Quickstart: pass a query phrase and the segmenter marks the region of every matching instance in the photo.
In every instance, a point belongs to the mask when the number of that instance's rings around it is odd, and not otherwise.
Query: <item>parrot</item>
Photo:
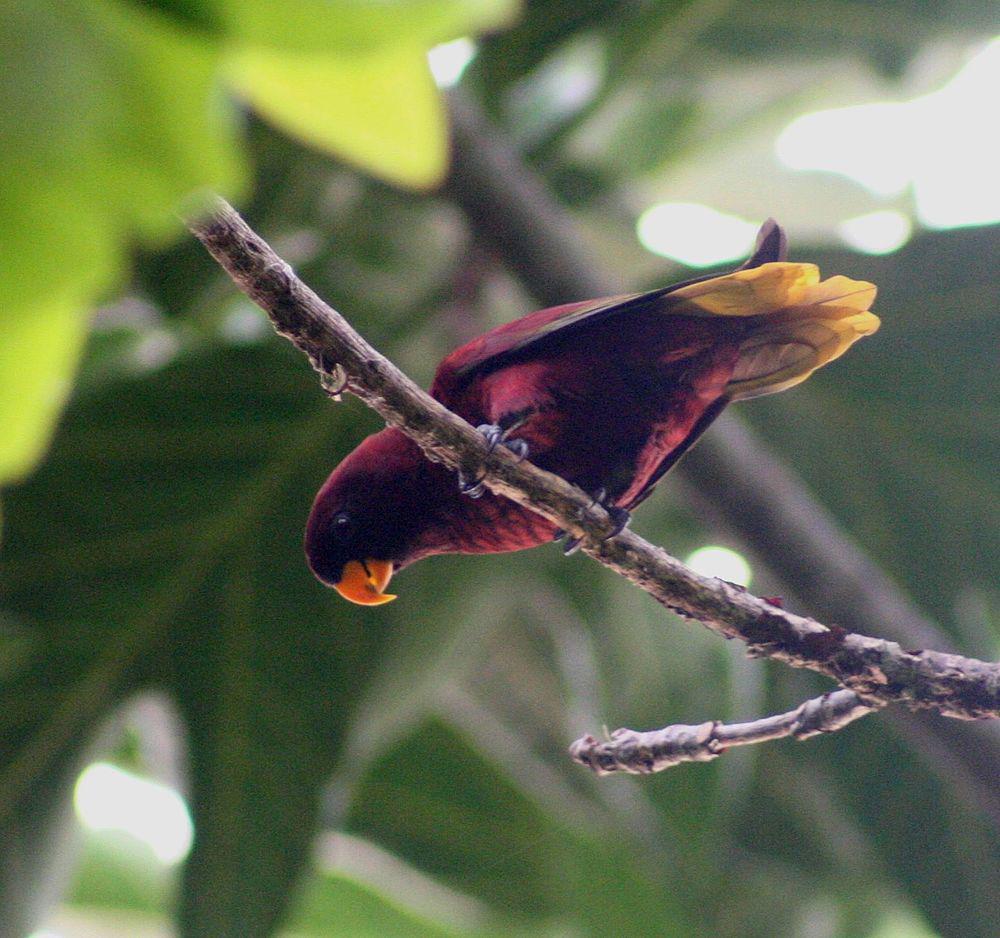
[[[629,521],[632,513],[729,403],[789,389],[878,329],[880,321],[870,310],[877,291],[873,284],[838,275],[822,280],[816,264],[788,262],[785,231],[771,218],[762,225],[751,257],[733,272],[690,280],[648,292],[571,303],[545,309],[493,329],[448,354],[437,368],[429,394],[482,432],[490,452],[499,445],[580,487],[609,512],[615,537]],[[391,426],[364,439],[331,473],[314,499],[305,530],[305,556],[314,576],[352,602],[372,607],[397,598],[385,590],[392,576],[417,560],[440,553],[498,553],[535,547],[566,535],[553,522],[484,488],[483,479],[470,479],[426,458],[420,448],[400,430]],[[567,553],[579,546],[579,539],[567,540]]]

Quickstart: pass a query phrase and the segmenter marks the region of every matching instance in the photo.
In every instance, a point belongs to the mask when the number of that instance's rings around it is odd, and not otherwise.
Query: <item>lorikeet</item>
[[[623,526],[628,516],[729,402],[788,389],[877,329],[880,320],[869,311],[877,290],[872,284],[837,276],[821,281],[815,264],[787,262],[783,230],[770,220],[761,229],[753,255],[736,271],[643,293],[569,304],[540,311],[488,332],[451,353],[440,364],[429,393],[482,431],[493,446],[501,443],[593,494]],[[367,438],[337,466],[317,495],[306,527],[305,550],[314,575],[354,602],[373,606],[395,598],[383,591],[393,573],[423,557],[443,552],[484,553],[524,549],[551,541],[558,532],[551,522],[466,480],[433,463],[398,429],[386,429]]]

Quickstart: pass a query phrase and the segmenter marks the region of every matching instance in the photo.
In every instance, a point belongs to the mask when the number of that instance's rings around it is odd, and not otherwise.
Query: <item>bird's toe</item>
[[[476,430],[483,436],[487,443],[487,454],[491,453],[503,439],[503,430],[499,425],[493,424],[483,424],[476,427]]]
[[[504,440],[503,445],[515,455],[518,457],[518,461],[523,461],[529,455],[529,444],[524,439],[518,438]]]
[[[583,539],[582,537],[577,537],[573,538],[568,538],[564,543],[562,549],[565,556],[570,556],[578,551],[582,543]]]
[[[471,498],[476,499],[480,498],[486,491],[485,480],[485,475],[475,479],[470,478],[461,471],[458,471],[458,486],[461,493]]]
[[[631,514],[625,509],[612,505],[603,505],[612,520],[613,526],[611,531],[601,539],[608,540],[618,535],[627,527],[631,520]]]

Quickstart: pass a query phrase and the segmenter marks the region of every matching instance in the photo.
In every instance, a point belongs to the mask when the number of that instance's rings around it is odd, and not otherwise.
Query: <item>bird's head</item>
[[[384,591],[394,571],[411,559],[417,516],[413,504],[415,476],[424,461],[417,447],[398,431],[386,430],[367,439],[337,466],[317,495],[306,526],[305,550],[309,566],[318,579],[337,590],[344,598],[361,605],[381,605],[397,597]]]
[[[380,549],[372,535],[377,526],[372,524],[365,509],[352,500],[342,500],[331,496],[326,504],[316,504],[307,525],[305,548],[310,568],[321,581],[333,587],[346,599],[362,605],[380,605],[395,599],[395,595],[384,592],[395,567],[388,550]]]

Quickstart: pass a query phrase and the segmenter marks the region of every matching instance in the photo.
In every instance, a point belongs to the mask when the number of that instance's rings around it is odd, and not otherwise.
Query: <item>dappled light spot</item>
[[[845,220],[838,227],[838,233],[844,242],[858,251],[875,255],[887,254],[897,250],[909,240],[912,232],[912,225],[909,218],[901,212],[889,210],[870,213]]]
[[[709,267],[745,256],[752,248],[758,225],[700,204],[670,202],[653,206],[642,214],[637,223],[637,236],[647,250],[691,267]]]
[[[459,82],[465,70],[475,56],[477,49],[476,43],[468,37],[463,37],[435,46],[428,51],[428,62],[436,84],[441,88],[453,87]]]
[[[225,342],[235,345],[245,345],[258,343],[273,332],[270,322],[259,308],[248,303],[240,303],[228,312],[219,323],[219,335]]]
[[[790,169],[831,172],[851,178],[876,195],[888,197],[902,193],[912,178],[912,171],[908,153],[912,146],[913,125],[908,105],[892,103],[873,103],[814,112],[797,118],[781,133],[776,142],[776,150],[779,160]]]
[[[123,832],[148,846],[162,863],[172,865],[180,862],[188,855],[193,839],[193,825],[186,804],[177,792],[166,786],[140,777],[107,763],[98,762],[88,766],[81,774],[74,789],[74,803],[76,814],[83,826],[92,831],[114,830]]]
[[[162,328],[155,328],[141,335],[132,349],[131,357],[133,367],[139,372],[155,371],[165,367],[174,359],[180,350],[180,343],[176,335],[168,329]]]
[[[996,168],[1000,163],[1000,140],[994,120],[996,87],[1000,81],[1000,37],[979,49],[966,65],[939,91],[900,103],[882,102],[819,111],[801,116],[788,125],[775,142],[776,152],[781,163],[795,170],[824,171],[851,178],[879,197],[892,197],[911,189],[919,221],[927,227],[940,229],[1000,222],[1000,187],[996,183]]]
[[[752,572],[748,562],[742,555],[726,547],[710,545],[696,550],[687,557],[686,564],[696,572],[704,576],[717,578],[746,587],[752,582]]]

